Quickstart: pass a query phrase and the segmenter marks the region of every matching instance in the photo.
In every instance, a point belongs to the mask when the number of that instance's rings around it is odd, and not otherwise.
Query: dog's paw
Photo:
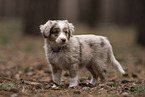
[[[54,84],[55,85],[51,86],[51,89],[54,90],[58,90],[62,89],[58,86]]]
[[[96,86],[96,82],[95,84],[90,83],[86,83],[87,86],[91,87],[95,87]]]
[[[79,85],[77,84],[79,83],[71,83],[70,85],[69,83],[69,88],[73,88]]]
[[[54,85],[50,87],[52,88],[57,88],[57,85],[53,84]]]

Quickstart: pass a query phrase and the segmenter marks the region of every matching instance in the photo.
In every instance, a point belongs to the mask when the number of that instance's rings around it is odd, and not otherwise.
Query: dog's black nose
[[[64,38],[60,39],[63,41],[61,42],[66,42],[66,39]]]

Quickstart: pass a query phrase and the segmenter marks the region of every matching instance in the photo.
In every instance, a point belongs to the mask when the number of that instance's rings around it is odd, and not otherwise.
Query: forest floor
[[[91,77],[89,72],[84,69],[80,71],[79,81],[79,86],[72,88],[68,88],[68,80],[69,76],[68,72],[63,72],[63,78],[62,85],[57,88],[51,88],[51,86],[54,82],[52,81],[51,72],[50,68],[47,65],[44,54],[43,45],[43,37],[26,36],[22,34],[22,21],[2,21],[1,19],[0,24],[0,96],[9,97],[55,97],[105,97],[145,97],[145,47],[142,47],[136,44],[136,29],[132,27],[119,27],[115,25],[101,25],[92,30],[87,26],[82,24],[76,25],[76,30],[75,34],[79,33],[80,34],[92,33],[105,36],[109,39],[112,45],[115,55],[117,59],[122,65],[127,74],[121,76],[120,72],[113,67],[108,64],[108,82],[106,85],[100,84],[99,80],[96,86],[87,85]]]

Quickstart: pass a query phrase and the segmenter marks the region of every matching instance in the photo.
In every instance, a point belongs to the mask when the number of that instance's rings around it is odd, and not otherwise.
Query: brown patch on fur
[[[56,40],[58,36],[53,35],[55,34],[50,34],[48,38],[50,41],[55,41]]]
[[[70,37],[70,33],[68,28],[64,28],[63,31],[67,38],[69,39]]]
[[[60,30],[59,28],[55,28],[55,26],[53,26],[50,31],[50,33],[49,37],[48,37],[50,41],[54,41],[58,38]]]

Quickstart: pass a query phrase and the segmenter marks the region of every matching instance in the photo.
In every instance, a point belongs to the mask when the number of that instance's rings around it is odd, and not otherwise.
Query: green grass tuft
[[[9,89],[17,87],[14,85],[16,84],[10,83],[4,83],[6,84],[2,84],[1,83],[0,88],[5,88]]]

